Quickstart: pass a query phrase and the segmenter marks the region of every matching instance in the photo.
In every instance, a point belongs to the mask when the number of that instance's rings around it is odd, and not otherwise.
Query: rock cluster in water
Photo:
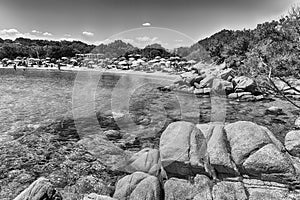
[[[235,70],[231,68],[227,68],[224,64],[220,65],[205,65],[200,63],[193,66],[193,70],[181,74],[179,79],[175,81],[172,85],[166,87],[163,89],[170,89],[176,91],[192,93],[196,95],[206,95],[211,94],[212,91],[219,91],[219,93],[224,93],[230,99],[237,99],[243,101],[259,101],[265,99],[266,97],[259,88],[255,80],[245,76],[236,76]],[[292,89],[292,88],[282,81],[274,79],[276,86],[286,95],[294,99],[300,99],[300,94],[297,89],[300,89],[300,85],[299,81],[289,80],[292,85],[296,90]]]
[[[224,125],[219,123],[199,124],[195,125],[189,122],[179,121],[170,124],[162,134],[160,138],[159,149],[145,148],[131,156],[123,167],[119,166],[118,170],[125,171],[129,174],[119,179],[111,196],[100,190],[85,196],[83,200],[121,200],[125,199],[134,200],[158,200],[162,199],[169,200],[193,199],[198,200],[220,200],[224,199],[243,200],[291,200],[300,199],[300,135],[298,130],[288,132],[284,145],[265,127],[256,124],[248,121],[240,121]],[[101,137],[79,140],[81,144],[90,146],[90,150],[101,157],[105,156],[101,150],[105,149],[108,156],[104,162],[113,164],[115,160],[121,158],[120,149]],[[60,197],[48,183],[46,179],[41,178],[36,181],[15,199],[24,199],[24,194],[33,194],[46,195],[48,199],[59,199]],[[115,132],[108,132],[105,137],[119,138],[119,134]],[[106,143],[107,148],[101,147]]]

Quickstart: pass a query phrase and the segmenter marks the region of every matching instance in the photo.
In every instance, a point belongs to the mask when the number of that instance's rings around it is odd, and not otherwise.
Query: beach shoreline
[[[130,70],[110,69],[97,68],[77,67],[72,68],[70,67],[61,67],[61,71],[56,68],[52,67],[28,67],[18,66],[16,70],[26,70],[24,71],[30,70],[28,71],[35,70],[44,70],[60,72],[71,72],[90,71],[101,72],[111,74],[121,75],[140,76],[146,76],[158,78],[166,78],[171,80],[175,80],[181,76],[178,74],[172,74],[158,71],[152,72],[138,71]],[[0,65],[0,69],[15,69],[11,66],[4,67]]]

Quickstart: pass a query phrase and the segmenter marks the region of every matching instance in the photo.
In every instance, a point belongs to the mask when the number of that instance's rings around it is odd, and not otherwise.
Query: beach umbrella
[[[131,66],[135,67],[139,65],[141,63],[137,61],[133,61]]]
[[[195,64],[197,62],[194,60],[190,60],[186,62],[189,64]]]
[[[65,57],[60,58],[63,60],[67,60],[69,58]]]
[[[161,57],[160,56],[156,56],[155,59],[161,59]]]
[[[177,64],[181,65],[185,65],[187,63],[185,61],[181,61]]]
[[[136,59],[132,57],[131,58],[130,56],[129,61],[134,61]]]
[[[94,61],[89,61],[88,64],[94,64]]]
[[[8,61],[10,59],[6,58],[3,58],[2,61]]]
[[[117,64],[122,65],[126,65],[128,63],[124,60],[122,61],[121,61]]]

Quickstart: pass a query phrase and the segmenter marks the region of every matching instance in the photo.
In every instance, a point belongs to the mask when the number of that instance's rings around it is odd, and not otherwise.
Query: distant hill
[[[25,57],[43,58],[48,57],[54,58],[69,57],[73,57],[77,53],[89,53],[96,46],[86,44],[80,41],[59,41],[37,40],[33,40],[25,38],[18,38],[13,41],[8,39],[4,40],[0,38],[0,59],[6,58],[13,59],[18,56]]]
[[[143,57],[145,57],[149,59],[153,59],[157,56],[159,56],[163,58],[167,58],[172,56],[176,56],[174,55],[176,54],[168,52],[166,49],[159,44],[155,43],[155,44],[148,45],[144,48],[143,49],[139,49],[137,48],[132,51],[129,51],[124,54],[125,57],[128,57],[128,55],[133,54],[139,54]]]
[[[139,48],[137,48],[132,45],[128,43],[126,43],[120,40],[115,40],[114,42],[107,44],[101,44],[93,49],[92,52],[93,53],[100,53],[104,54],[107,58],[119,57],[130,51],[136,50]]]

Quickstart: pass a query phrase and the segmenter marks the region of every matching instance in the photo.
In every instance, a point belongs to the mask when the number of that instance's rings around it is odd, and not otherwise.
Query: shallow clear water
[[[184,120],[196,123],[205,123],[211,121],[211,100],[209,97],[201,98],[196,98],[192,95],[170,92],[164,93],[155,89],[157,86],[170,83],[170,80],[163,78],[153,78],[130,76],[123,76],[120,80],[120,75],[106,74],[102,76],[95,72],[91,73],[81,73],[80,76],[75,72],[66,72],[35,70],[24,71],[20,70],[16,72],[8,69],[0,69],[0,133],[2,134],[16,131],[21,128],[36,125],[46,125],[57,118],[64,116],[73,115],[77,118],[95,115],[97,111],[114,113],[120,128],[133,133],[138,132],[143,129],[143,134],[153,134],[163,127],[166,121]],[[226,108],[226,122],[234,122],[240,120],[252,121],[261,125],[266,126],[273,131],[278,138],[282,141],[286,133],[293,128],[293,123],[299,113],[295,111],[294,107],[283,101],[278,100],[271,102],[267,101],[252,103],[254,102],[243,102],[227,101],[221,107]],[[285,111],[285,115],[277,116],[265,115],[265,109],[273,105],[283,107]],[[216,115],[225,114],[219,109],[214,110]],[[126,117],[127,113],[131,115],[131,118]],[[126,118],[118,116],[124,114]],[[90,119],[96,121],[96,117]]]

